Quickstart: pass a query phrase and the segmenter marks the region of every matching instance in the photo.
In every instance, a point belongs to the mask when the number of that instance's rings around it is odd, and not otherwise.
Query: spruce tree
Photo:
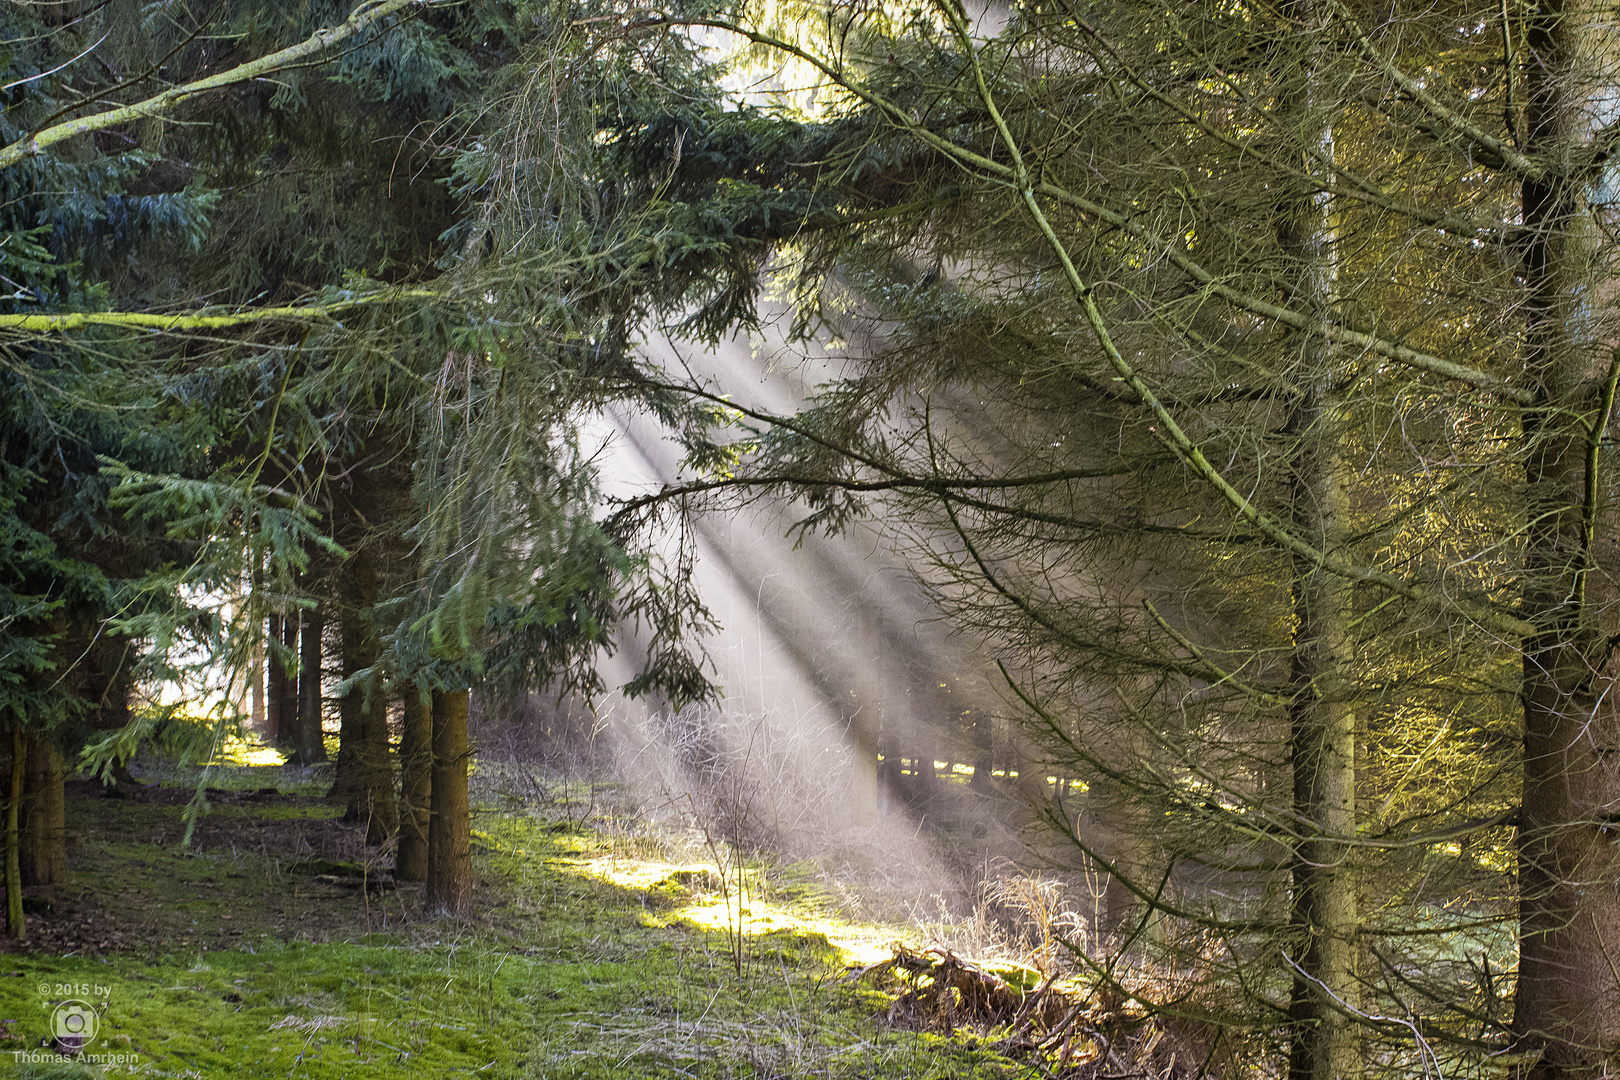
[[[1159,999],[1109,961],[1096,974],[1164,1009],[1276,1040],[1292,1074],[1327,1079],[1378,1061],[1472,1069],[1504,1051],[1540,1076],[1590,1076],[1613,1050],[1614,996],[1601,972],[1611,875],[1599,841],[1611,791],[1602,757],[1609,679],[1605,447],[1612,411],[1604,150],[1599,124],[1618,83],[1596,11],[1365,11],[1335,4],[1263,8],[1031,5],[987,31],[944,2],[905,19],[874,10],[767,28],[742,16],[693,19],[814,69],[829,87],[815,121],[673,96],[627,123],[602,110],[603,142],[659,186],[658,223],[713,200],[720,228],[739,231],[754,206],[804,204],[792,225],[749,234],[797,275],[804,330],[860,349],[814,410],[784,417],[753,407],[738,387],[686,385],[760,429],[709,460],[694,454],[692,483],[642,500],[649,508],[702,492],[783,487],[811,500],[809,527],[836,527],[875,501],[930,564],[940,603],[1004,658],[1009,689],[1059,762],[1093,782],[1087,800],[1049,805],[1052,822],[1135,903],[1120,941],[1176,970],[1182,993]],[[1521,970],[1513,1006],[1503,981],[1442,962],[1462,950],[1511,967],[1498,944],[1517,904]]]

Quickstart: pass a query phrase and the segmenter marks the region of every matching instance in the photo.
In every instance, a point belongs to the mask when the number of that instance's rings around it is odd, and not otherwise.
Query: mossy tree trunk
[[[470,913],[473,905],[470,842],[470,811],[468,789],[468,763],[469,751],[467,729],[468,691],[462,690],[435,691],[432,696],[432,754],[431,809],[428,844],[427,906],[433,912],[458,916]]]
[[[1290,1077],[1294,1080],[1351,1080],[1362,1075],[1359,885],[1349,843],[1357,837],[1356,764],[1356,622],[1354,585],[1307,559],[1295,557],[1290,592],[1293,620],[1290,732],[1294,814],[1302,833],[1292,850]],[[1293,442],[1288,491],[1296,532],[1319,550],[1342,558],[1354,529],[1349,410],[1344,388],[1350,381],[1349,363],[1328,336],[1338,296],[1340,225],[1334,200],[1320,189],[1335,157],[1333,120],[1338,114],[1328,38],[1333,19],[1325,5],[1302,0],[1286,8],[1294,26],[1293,68],[1282,76],[1291,92],[1285,107],[1302,144],[1296,152],[1300,181],[1279,183],[1276,230],[1279,247],[1287,261],[1284,284],[1294,306],[1320,318],[1321,332],[1303,331],[1290,337],[1299,357],[1297,396],[1286,432]]]

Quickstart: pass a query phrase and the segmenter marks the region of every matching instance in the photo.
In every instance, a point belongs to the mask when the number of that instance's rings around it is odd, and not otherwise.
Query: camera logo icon
[[[95,1039],[99,1024],[98,1014],[90,1004],[81,1000],[69,999],[58,1005],[51,1015],[51,1031],[58,1045],[63,1051],[74,1052],[82,1049]]]

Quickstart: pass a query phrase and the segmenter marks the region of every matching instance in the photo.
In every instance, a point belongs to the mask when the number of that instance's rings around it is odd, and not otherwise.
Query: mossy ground
[[[108,1075],[334,1077],[956,1077],[1005,1075],[1009,1065],[961,1042],[883,1029],[873,1018],[885,999],[844,979],[845,955],[799,921],[816,917],[816,890],[786,882],[765,900],[758,882],[745,927],[741,975],[702,873],[672,873],[655,842],[598,832],[575,820],[554,821],[517,809],[483,809],[474,821],[479,915],[465,922],[425,918],[417,885],[378,895],[330,883],[298,866],[322,860],[366,864],[357,831],[314,793],[316,778],[286,770],[243,768],[209,781],[221,787],[189,850],[180,847],[182,805],[192,790],[178,783],[145,801],[111,800],[84,786],[69,795],[72,874],[47,916],[31,918],[28,946],[0,957],[0,1069],[25,1077]],[[54,1010],[67,998],[85,1001],[100,1013],[97,1037],[76,1060],[46,1050]],[[263,786],[285,794],[248,795]]]

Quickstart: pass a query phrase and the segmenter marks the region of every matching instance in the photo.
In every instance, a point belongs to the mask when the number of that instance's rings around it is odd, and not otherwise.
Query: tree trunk
[[[1153,812],[1140,804],[1126,802],[1116,807],[1113,817],[1118,831],[1117,847],[1111,852],[1114,868],[1104,887],[1105,916],[1109,930],[1136,945],[1155,949],[1165,944],[1168,930],[1164,913],[1135,889],[1152,897],[1158,890],[1160,901],[1170,901],[1169,884],[1163,867],[1167,857],[1153,829]]]
[[[38,737],[28,737],[26,744],[20,867],[24,886],[51,886],[66,880],[64,769],[59,751],[47,741]]]
[[[1527,151],[1549,165],[1549,176],[1522,185],[1526,283],[1529,291],[1527,384],[1538,400],[1524,415],[1527,504],[1525,613],[1540,630],[1523,648],[1525,755],[1519,836],[1520,960],[1514,1027],[1517,1051],[1541,1053],[1527,1075],[1542,1080],[1608,1075],[1606,1063],[1620,1050],[1620,883],[1620,859],[1611,823],[1620,815],[1620,715],[1613,634],[1620,628],[1612,566],[1597,567],[1599,552],[1612,553],[1617,522],[1603,449],[1612,405],[1616,334],[1613,324],[1599,321],[1614,302],[1614,287],[1598,262],[1603,240],[1594,203],[1613,200],[1614,164],[1587,171],[1585,162],[1601,162],[1610,154],[1602,128],[1613,118],[1620,53],[1609,11],[1590,4],[1552,3],[1539,7],[1528,28]]]
[[[285,669],[276,647],[281,641],[283,616],[273,613],[268,616],[266,632],[265,661],[265,724],[262,735],[269,744],[279,744],[283,738],[281,716],[282,702],[285,696]]]
[[[387,713],[387,698],[379,681],[370,690],[369,699],[364,704],[360,737],[360,809],[367,824],[367,844],[380,845],[396,834],[399,822],[394,787],[394,776],[390,755],[390,737]]]
[[[299,615],[295,609],[292,613],[270,615],[268,622],[268,639],[280,648],[267,648],[267,736],[275,745],[296,747],[298,732],[298,700],[296,679],[289,675],[285,658],[297,652]]]
[[[21,727],[13,726],[11,742],[11,763],[7,803],[5,855],[5,869],[7,904],[6,925],[7,938],[21,941],[27,933],[22,901],[20,815],[25,773],[26,746]]]
[[[378,846],[395,834],[398,824],[387,717],[387,698],[376,675],[367,683],[356,685],[345,697],[343,745],[340,750],[339,770],[345,781],[350,814],[367,823],[367,843]],[[345,602],[343,632],[345,677],[376,666],[381,655],[376,633],[368,617],[380,594],[380,585],[371,551],[359,546],[342,567]]]
[[[373,685],[360,713],[360,758],[356,780],[356,809],[366,825],[366,844],[376,845],[383,844],[399,830],[399,805],[394,797],[394,765],[389,758],[389,702],[380,685]]]
[[[1348,842],[1357,836],[1354,590],[1348,581],[1307,560],[1295,559],[1291,588],[1294,640],[1291,667],[1290,747],[1294,813],[1303,833],[1292,851],[1290,1080],[1351,1080],[1362,1075],[1359,960],[1359,885]],[[1323,333],[1296,333],[1288,342],[1299,349],[1299,398],[1287,429],[1295,441],[1288,492],[1297,534],[1318,550],[1341,558],[1354,527],[1347,399],[1348,367],[1326,333],[1335,316],[1339,228],[1331,198],[1308,180],[1292,186],[1279,205],[1277,235],[1281,252],[1293,264],[1286,283],[1293,306],[1319,316]],[[1335,158],[1332,119],[1339,110],[1323,88],[1330,78],[1325,36],[1332,19],[1306,0],[1292,7],[1298,50],[1293,96],[1286,106],[1297,122],[1284,128],[1302,140],[1291,149],[1305,176],[1320,176]]]
[[[345,803],[347,820],[364,820],[360,787],[357,782],[360,735],[366,688],[356,685],[340,697],[338,704],[340,722],[339,743],[333,782],[326,797]],[[360,623],[353,599],[345,588],[344,604],[340,617],[341,676],[345,682],[375,662],[375,654]]]
[[[416,687],[408,686],[403,696],[403,726],[400,753],[402,783],[401,787],[400,826],[395,875],[398,880],[425,881],[428,876],[428,840],[431,806],[433,759],[431,710]]]
[[[429,828],[427,902],[430,911],[457,916],[471,913],[473,903],[470,840],[470,810],[468,792],[467,690],[435,691],[432,696],[432,751],[431,811]]]
[[[879,754],[878,774],[880,783],[892,792],[896,790],[901,781],[902,765],[899,755],[898,741],[892,733],[885,729],[880,731],[878,740]]]
[[[935,794],[935,775],[932,751],[914,750],[912,759],[912,777],[915,796],[920,802],[929,799]]]
[[[261,637],[255,645],[249,672],[251,704],[250,729],[269,742],[267,730],[267,708],[265,678],[266,650]]]
[[[322,681],[324,614],[320,606],[303,611],[299,645],[300,665],[298,683],[298,719],[295,764],[306,765],[327,760],[322,727],[323,688]]]
[[[987,711],[975,710],[973,724],[974,746],[973,771],[969,789],[989,795],[993,790],[993,716]]]
[[[1295,588],[1296,648],[1293,667],[1297,697],[1290,721],[1295,815],[1310,833],[1295,844],[1293,855],[1293,986],[1290,1014],[1293,1023],[1289,1075],[1294,1080],[1347,1080],[1362,1073],[1359,1024],[1350,1011],[1360,1009],[1358,884],[1350,849],[1344,841],[1356,837],[1355,761],[1356,717],[1348,673],[1353,656],[1348,589],[1341,580],[1303,570]],[[1317,487],[1324,500],[1309,506],[1343,511],[1342,491],[1329,481]]]

